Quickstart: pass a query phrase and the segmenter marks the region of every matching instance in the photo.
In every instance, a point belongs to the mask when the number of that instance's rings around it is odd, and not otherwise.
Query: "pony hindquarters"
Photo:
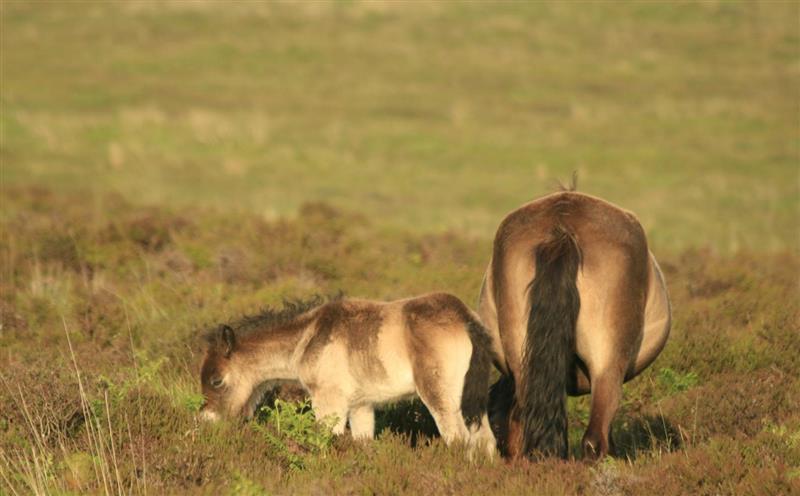
[[[499,368],[510,377],[493,388],[493,424],[507,412],[507,420],[498,431],[504,438],[502,444],[509,456],[530,456],[534,453],[567,457],[566,394],[592,393],[591,419],[583,443],[585,455],[593,456],[606,455],[610,449],[610,424],[619,405],[623,381],[633,378],[658,355],[668,335],[669,307],[666,289],[648,249],[643,229],[633,215],[600,199],[572,192],[560,192],[534,201],[509,214],[498,229],[491,261],[481,293],[480,306],[481,316],[500,345],[495,347]],[[513,398],[502,397],[513,392]]]

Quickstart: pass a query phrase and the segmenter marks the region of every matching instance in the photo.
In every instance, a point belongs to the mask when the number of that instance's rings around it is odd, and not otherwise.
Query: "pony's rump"
[[[561,225],[556,225],[549,239],[539,244],[535,251],[535,276],[529,287],[529,300],[530,308],[522,359],[520,411],[523,428],[523,454],[555,455],[566,459],[568,446],[567,435],[566,389],[575,349],[576,322],[580,308],[580,299],[576,283],[577,272],[581,262],[580,250],[573,234]]]
[[[621,401],[623,382],[639,374],[654,360],[666,343],[671,322],[669,299],[665,283],[647,243],[645,232],[635,215],[601,199],[572,191],[561,191],[533,201],[508,214],[497,229],[492,256],[481,288],[478,311],[482,321],[490,329],[494,362],[514,383],[512,399],[505,402],[510,382],[501,382],[492,391],[493,422],[507,410],[509,418],[500,435],[505,452],[512,457],[537,455],[567,456],[566,394],[592,394],[591,415],[581,444],[586,457],[606,456],[611,450],[611,423]]]

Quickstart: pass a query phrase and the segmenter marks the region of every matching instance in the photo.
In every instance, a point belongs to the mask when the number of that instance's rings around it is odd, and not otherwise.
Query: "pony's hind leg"
[[[361,439],[372,439],[374,436],[374,431],[375,419],[373,405],[363,405],[357,407],[351,408],[349,415],[350,430],[353,438],[358,440]]]
[[[621,402],[623,374],[613,371],[608,371],[592,378],[591,391],[591,409],[589,425],[582,439],[582,448],[585,457],[596,459],[613,453],[613,444],[611,438],[611,423]]]
[[[584,275],[578,278],[582,306],[577,325],[576,342],[577,354],[586,366],[589,374],[591,393],[591,409],[589,425],[582,441],[584,456],[598,459],[611,453],[611,423],[621,402],[623,382],[626,374],[633,366],[637,350],[641,341],[643,321],[644,285],[645,278],[625,277],[634,272],[634,268],[622,266],[624,270]]]

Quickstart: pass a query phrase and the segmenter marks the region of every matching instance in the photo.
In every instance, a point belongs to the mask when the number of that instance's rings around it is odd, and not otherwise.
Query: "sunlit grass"
[[[271,431],[270,424],[228,422],[214,427],[197,422],[202,333],[210,326],[288,299],[343,290],[351,295],[391,299],[443,288],[474,302],[487,255],[486,241],[457,234],[423,235],[377,227],[366,217],[341,212],[322,204],[306,205],[295,218],[267,220],[260,216],[197,209],[144,209],[110,196],[98,211],[78,196],[37,189],[7,189],[8,207],[1,219],[3,282],[0,298],[0,360],[3,384],[0,388],[0,488],[12,493],[95,492],[218,492],[233,488],[302,493],[323,484],[330,492],[414,492],[431,485],[438,492],[597,492],[603,487],[636,493],[662,487],[667,494],[720,484],[732,493],[759,483],[784,493],[800,457],[796,444],[798,363],[797,256],[747,253],[728,258],[697,250],[659,255],[675,308],[671,340],[654,365],[625,386],[624,400],[613,427],[619,458],[594,466],[580,462],[580,440],[589,418],[589,397],[569,400],[571,462],[528,465],[496,463],[465,469],[466,453],[446,448],[436,437],[434,424],[420,403],[387,409],[378,414],[379,439],[367,446],[338,438],[322,457],[303,446],[309,416],[297,417],[299,432]],[[740,463],[734,456],[741,448],[776,468],[768,472],[750,458]],[[736,479],[727,466],[739,463]],[[713,484],[704,481],[708,471],[714,474]]]

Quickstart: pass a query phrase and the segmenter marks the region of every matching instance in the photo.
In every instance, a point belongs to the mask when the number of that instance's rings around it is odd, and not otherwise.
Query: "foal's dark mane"
[[[281,308],[269,307],[264,307],[257,314],[241,316],[238,320],[215,326],[206,332],[205,339],[208,343],[213,344],[217,341],[221,328],[227,326],[231,328],[237,336],[242,337],[247,336],[257,331],[261,332],[276,329],[295,320],[297,317],[326,303],[343,299],[343,293],[329,296],[314,295],[306,299],[285,299]]]

